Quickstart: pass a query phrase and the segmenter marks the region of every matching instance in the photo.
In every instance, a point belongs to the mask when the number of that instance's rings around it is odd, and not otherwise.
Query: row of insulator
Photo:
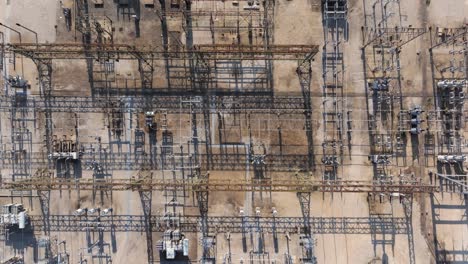
[[[445,80],[437,82],[437,87],[442,89],[453,88],[463,88],[466,84],[466,80]]]
[[[30,86],[28,83],[29,82],[20,76],[13,76],[9,75],[7,80],[10,86],[14,88],[24,88]]]
[[[369,155],[368,159],[374,164],[385,164],[387,165],[391,163],[391,155]]]
[[[462,91],[460,91],[456,97],[456,95],[455,92],[449,92],[448,95],[449,95],[448,98],[451,99],[456,99],[457,96],[459,99],[464,99],[464,92]]]
[[[420,126],[421,123],[425,121],[421,120],[420,116],[424,111],[419,106],[412,109],[407,113],[409,113],[411,118],[410,121],[411,128],[410,129],[410,133],[414,135],[420,134],[423,131]]]
[[[97,208],[80,208],[76,210],[73,213],[74,216],[82,216],[95,215],[106,216],[111,214],[113,210],[112,208],[103,208],[105,209]]]
[[[339,165],[339,162],[337,157],[335,156],[323,156],[321,160],[323,164],[328,165]]]
[[[462,163],[466,160],[466,156],[464,155],[438,155],[437,158],[438,162],[443,163],[450,163],[454,164],[458,163]]]
[[[372,90],[376,91],[387,90],[388,90],[389,86],[389,80],[384,78],[383,79],[379,79],[375,80],[374,81],[372,84]]]
[[[464,102],[464,93],[463,91],[459,91],[458,93],[452,91],[448,93],[448,104],[450,105],[454,105],[456,101],[459,101],[462,105]]]

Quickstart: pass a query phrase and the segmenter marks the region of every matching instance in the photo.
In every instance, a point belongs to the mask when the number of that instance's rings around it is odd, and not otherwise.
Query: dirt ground
[[[353,126],[351,149],[345,148],[346,155],[339,169],[342,180],[372,180],[373,172],[368,157],[370,150],[362,53],[362,29],[365,19],[362,0],[348,0],[348,23],[349,37],[344,43],[344,110],[352,112]],[[321,50],[324,44],[320,0],[277,0],[275,8],[274,33],[274,44],[319,45],[319,52],[313,59],[311,89],[313,138],[317,163],[321,165],[323,131],[322,114],[322,61]],[[284,143],[284,154],[307,155],[307,138],[304,130],[303,113],[279,116],[272,112],[268,114],[225,116],[232,145],[250,146],[250,135],[255,146],[264,146],[269,155],[279,151],[279,142]],[[315,253],[318,263],[410,263],[407,234],[395,234],[394,245],[375,244],[370,234],[324,234],[318,230],[312,230],[315,243]],[[0,22],[9,25],[20,23],[37,31],[39,43],[70,42],[81,43],[80,32],[66,31],[62,7],[71,7],[74,13],[73,1],[40,0],[5,0],[0,2]],[[65,241],[71,263],[79,263],[81,257],[90,263],[135,263],[147,263],[146,234],[142,232],[103,233],[105,259],[97,259],[87,250],[88,240],[99,241],[98,232],[87,238],[85,232],[51,232],[50,237]],[[403,47],[400,58],[403,100],[403,108],[407,109],[420,105],[428,109],[434,108],[431,68],[429,57],[430,35],[427,33]],[[208,216],[240,216],[240,211],[252,217],[258,207],[263,217],[269,217],[274,207],[280,217],[302,217],[302,212],[295,193],[274,193],[260,198],[258,193],[240,192],[210,192]],[[423,1],[402,1],[403,24],[422,28],[459,27],[468,22],[468,0],[451,0],[450,4],[441,0]],[[72,193],[52,191],[50,202],[50,215],[70,215],[79,208],[112,208],[115,215],[142,215],[143,209],[138,192],[115,192],[93,203],[92,192]],[[113,140],[109,136],[109,114],[99,113],[53,113],[54,134],[72,136],[78,130],[81,144],[91,147],[97,147],[97,137],[106,146]],[[160,45],[162,32],[156,9],[142,7],[140,29],[143,35],[137,39],[133,22],[125,19],[117,20],[115,3],[106,0],[104,9],[91,8],[94,12],[106,14],[113,19],[115,43],[142,45]],[[312,193],[310,212],[311,217],[355,217],[370,218],[367,193],[332,194]],[[412,225],[416,263],[435,263],[432,221],[429,195],[417,196],[413,205]],[[53,62],[53,94],[63,96],[92,96],[86,62],[63,60]],[[246,253],[242,249],[242,234],[216,233],[216,261],[225,264],[225,255],[231,252],[232,263],[245,263],[250,260],[249,252],[259,245],[253,238],[256,234],[250,232]],[[248,263],[285,263],[284,256],[288,252],[295,263],[301,263],[300,234],[290,233],[290,241],[283,233],[279,237],[278,252],[274,251],[273,234],[267,232],[264,237],[264,247],[268,254],[267,261],[254,260]],[[274,61],[273,66],[274,94],[301,96],[301,87],[296,73],[297,61]],[[444,249],[467,249],[468,225],[445,225],[437,229],[438,240]],[[174,148],[185,148],[192,135],[192,115],[167,114],[167,125],[174,134]],[[424,164],[421,145],[416,155],[408,156],[405,164],[391,164],[390,173],[395,176],[404,171],[410,171],[421,177],[423,182],[429,182],[428,171],[435,169]],[[0,260],[5,261],[13,256],[25,255],[25,263],[34,263],[34,243],[23,237],[14,243],[5,242],[0,248]],[[20,71],[21,60],[18,56],[14,70],[13,63],[9,63],[2,75],[24,75],[31,85],[29,96],[40,96],[37,69],[31,60],[23,58],[24,72]],[[137,84],[140,78],[137,61],[115,61],[115,79]],[[124,113],[123,141],[135,142],[135,131],[144,123],[142,111],[136,113]],[[44,113],[39,113],[29,128],[32,132],[33,152],[44,151]],[[2,189],[0,204],[23,202],[30,215],[41,215],[40,204],[34,191],[32,199],[8,198],[9,192]],[[0,114],[1,150],[5,154],[11,147],[11,129],[9,112],[3,110]],[[211,170],[209,179],[253,179],[253,171]],[[227,1],[195,1],[191,10],[237,10]],[[202,254],[201,233],[186,234],[190,241],[189,255],[192,262],[197,262]],[[210,117],[213,148],[215,152],[221,152],[219,116],[212,113]],[[160,60],[154,64],[155,72],[152,82],[159,87],[168,87],[164,61]],[[161,191],[152,193],[152,214],[163,215],[168,199]],[[375,210],[396,217],[405,217],[401,203],[395,202],[390,205],[377,204]],[[194,44],[211,44],[211,32],[205,28],[194,32]],[[185,198],[184,215],[198,215],[199,211],[192,195]],[[170,31],[182,32],[185,26],[178,14],[168,17]],[[137,174],[137,170],[117,170],[111,170],[113,179],[129,179]],[[464,210],[445,212],[441,210],[440,215],[449,220],[467,219]],[[437,201],[457,205],[462,204],[461,197],[436,194]],[[269,172],[272,179],[292,179],[297,168],[292,168],[287,172]],[[0,27],[7,42],[19,42],[18,34]],[[231,43],[236,34],[228,31],[217,39],[219,43]],[[23,43],[34,43],[34,35],[21,29]],[[203,130],[202,114],[197,114],[200,138],[205,138],[207,132]],[[172,177],[171,171],[152,171],[157,178]],[[322,179],[323,167],[319,166],[312,173],[312,179]],[[6,166],[0,168],[1,176],[8,179],[13,172]],[[81,178],[92,179],[92,171],[83,169]],[[209,23],[209,17],[196,22],[195,28]],[[154,245],[164,235],[154,231],[153,235]],[[185,34],[181,33],[179,41],[185,44]],[[244,34],[240,43],[249,44]],[[282,127],[283,137],[278,136],[278,127]],[[222,18],[216,18],[214,23],[222,24]],[[412,146],[408,143],[407,152],[412,153]],[[240,8],[248,1],[239,1]],[[111,85],[119,87],[117,80]],[[158,116],[161,124],[164,117]],[[144,148],[149,153],[149,145]]]

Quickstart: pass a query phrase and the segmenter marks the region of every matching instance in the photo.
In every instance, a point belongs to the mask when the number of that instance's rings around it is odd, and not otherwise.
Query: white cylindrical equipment
[[[166,248],[166,259],[175,259],[175,252],[174,248],[170,247],[171,248]]]
[[[2,218],[3,220],[1,221],[5,224],[10,224],[10,214],[4,214]]]
[[[188,256],[189,252],[189,239],[185,238],[183,241],[183,256]]]
[[[445,81],[440,81],[437,83],[437,87],[443,89],[448,88],[449,86],[449,84],[447,80],[443,80]]]
[[[24,229],[26,225],[26,213],[23,211],[18,214],[19,219],[18,220],[19,229]]]

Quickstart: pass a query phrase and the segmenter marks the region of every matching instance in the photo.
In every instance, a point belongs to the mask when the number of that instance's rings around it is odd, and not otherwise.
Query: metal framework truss
[[[367,34],[364,35],[364,39],[365,47],[370,45],[377,46],[398,47],[399,48],[427,32],[426,28],[412,28],[397,27],[393,28],[381,28],[376,30],[372,29],[366,32]]]
[[[197,179],[195,178],[190,182],[182,180],[156,179],[113,179],[98,181],[95,180],[81,179],[70,180],[57,178],[33,178],[20,181],[16,181],[2,180],[1,185],[2,189],[15,190],[71,190],[76,189],[83,190],[87,190],[130,191],[159,190],[182,189],[201,192],[206,191],[249,192],[264,188],[269,188],[273,192],[340,192],[389,193],[434,193],[438,190],[436,186],[421,183],[419,180],[400,182],[364,181],[330,181],[288,180],[272,180],[266,184],[265,181],[253,179],[249,181],[240,179],[232,180]]]
[[[310,217],[310,225],[315,234],[371,234],[371,232],[384,233],[390,232],[385,229],[392,225],[396,234],[407,234],[406,218],[402,217],[380,217]],[[79,217],[72,215],[49,215],[50,232],[78,232],[82,230],[84,225],[99,227],[106,232],[144,232],[146,227],[145,224],[145,216],[138,215],[86,216]],[[269,233],[274,230],[278,233],[296,233],[298,229],[302,229],[304,223],[302,217],[249,217],[207,216],[208,233],[243,233],[249,230],[256,230],[259,228],[265,232]],[[202,232],[202,225],[200,216],[177,216],[171,217],[159,215],[151,215],[151,232],[162,232],[166,230],[166,222],[171,219],[177,219],[178,225],[182,233]],[[44,229],[43,216],[31,215],[31,221],[34,231],[41,231]]]
[[[194,96],[167,96],[150,97],[136,96],[123,98],[110,96],[105,100],[95,100],[89,97],[78,97],[52,96],[47,106],[53,112],[95,113],[101,113],[107,110],[115,107],[113,103],[123,103],[122,111],[127,112],[131,112],[144,109],[151,104],[151,111],[164,111],[168,113],[190,113],[193,111],[200,113],[204,111],[205,103]],[[302,114],[304,111],[304,98],[300,96],[286,96],[278,95],[273,97],[260,95],[256,96],[210,96],[208,110],[213,113],[220,111],[227,113],[235,112],[268,113],[275,111],[283,113],[298,113]],[[46,109],[46,102],[37,98],[26,98],[21,106],[30,109],[34,108],[39,111]],[[0,96],[0,111],[6,112],[10,111],[13,103],[10,97],[4,96]],[[183,101],[193,101],[191,108],[189,104],[182,104]]]
[[[87,59],[91,58],[96,59],[109,59],[130,60],[143,58],[146,59],[164,59],[166,55],[173,58],[186,59],[192,59],[194,53],[202,54],[204,59],[209,60],[215,59],[222,60],[303,60],[306,58],[310,58],[318,52],[318,45],[269,45],[268,47],[251,45],[226,45],[222,44],[206,45],[194,45],[192,49],[183,49],[176,51],[165,51],[163,47],[159,46],[145,46],[141,47],[123,44],[87,44],[65,43],[44,44],[22,43],[11,43],[6,46],[6,51],[19,54],[32,59]]]

